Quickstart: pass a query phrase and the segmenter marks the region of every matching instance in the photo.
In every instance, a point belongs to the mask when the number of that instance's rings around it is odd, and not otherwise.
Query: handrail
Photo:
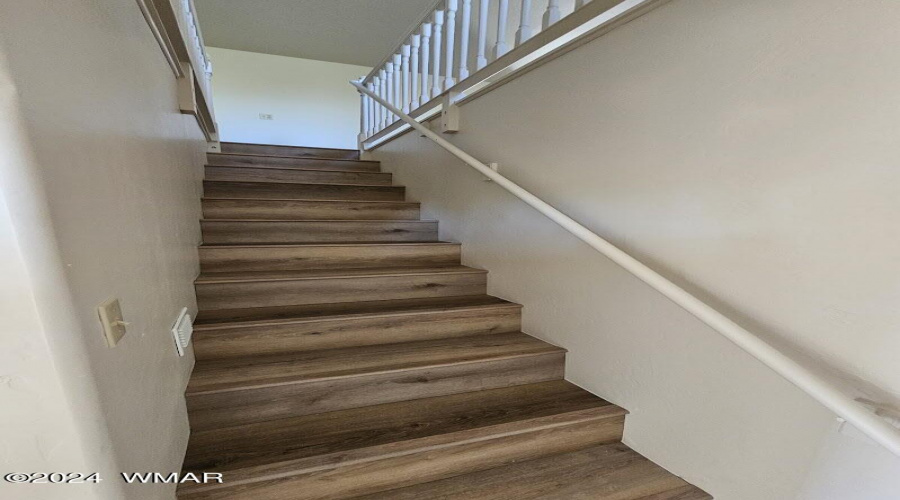
[[[350,81],[358,91],[370,97],[418,131],[458,158],[526,203],[657,291],[719,333],[809,395],[824,406],[854,426],[895,455],[900,456],[900,431],[842,391],[835,385],[801,365],[756,335],[740,326],[710,306],[654,271],[587,228],[454,145],[367,88],[357,81]]]

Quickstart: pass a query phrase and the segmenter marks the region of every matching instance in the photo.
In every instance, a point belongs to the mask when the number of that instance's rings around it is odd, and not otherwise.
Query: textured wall
[[[38,1],[0,3],[0,47],[5,51],[11,78],[9,91],[18,98],[22,121],[30,141],[29,152],[5,174],[3,189],[34,294],[34,303],[43,328],[33,333],[44,336],[68,408],[78,430],[84,460],[108,478],[90,498],[172,498],[173,486],[136,486],[122,493],[118,471],[178,471],[189,432],[183,396],[193,357],[178,358],[169,329],[183,306],[195,309],[192,281],[198,272],[199,202],[205,143],[193,117],[178,113],[175,79],[134,0],[64,2]],[[112,296],[120,299],[129,333],[115,349],[108,349],[97,318],[96,305]],[[89,485],[76,493],[87,494]]]

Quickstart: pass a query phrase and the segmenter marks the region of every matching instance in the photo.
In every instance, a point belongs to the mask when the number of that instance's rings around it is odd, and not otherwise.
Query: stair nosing
[[[437,223],[437,220],[425,219],[386,219],[382,220],[378,219],[212,219],[202,218],[200,222],[291,222],[326,222],[331,223],[335,222],[344,223],[348,222],[357,223],[392,223],[401,222],[406,223],[410,222],[421,223]]]
[[[347,279],[410,276],[439,275],[464,274],[487,274],[488,270],[473,268],[466,266],[452,267],[448,266],[447,270],[441,270],[441,267],[421,268],[412,267],[399,269],[397,272],[382,274],[363,274],[347,276],[341,275],[305,276],[252,278],[248,279],[226,278],[211,281],[203,279],[203,272],[195,280],[195,284],[247,283],[252,282],[287,281],[317,280],[330,279]],[[372,271],[380,268],[356,268],[363,270]],[[247,274],[251,274],[258,271],[251,271]],[[417,272],[402,272],[408,270]],[[424,271],[429,268],[432,271]]]
[[[229,244],[202,244],[197,247],[203,249],[224,248],[222,249],[241,248],[280,248],[295,247],[299,248],[322,247],[343,247],[341,248],[356,246],[389,246],[393,247],[398,246],[461,246],[461,243],[451,242],[440,241],[436,242],[381,242],[359,243],[314,243],[300,244],[296,243],[274,244],[267,243],[255,245],[253,244],[239,244],[235,245]]]
[[[250,169],[283,170],[293,171],[314,172],[342,173],[359,174],[369,174],[387,176],[393,176],[391,172],[379,172],[364,170],[333,170],[317,168],[306,168],[301,166],[281,165],[260,165],[256,164],[240,165],[220,165],[207,163],[203,166],[206,168],[227,168]],[[299,158],[302,159],[310,159],[308,158]],[[329,159],[328,161],[334,161]],[[296,159],[298,158],[290,157]]]
[[[302,185],[325,186],[340,186],[363,187],[384,188],[405,189],[405,186],[401,186],[389,184],[385,184],[381,185],[377,184],[358,184],[332,183],[300,182],[296,183],[276,181],[272,182],[247,180],[214,180],[204,179],[203,182],[222,182],[248,184],[262,184],[266,185],[281,184],[292,186]]]
[[[350,152],[359,153],[358,149],[330,147],[308,146],[301,146],[280,144],[250,143],[234,141],[220,141],[221,144],[248,145],[253,146],[280,147],[302,149],[330,150]],[[214,151],[208,151],[208,153],[219,153]]]
[[[393,204],[404,204],[421,206],[420,202],[382,200],[345,200],[333,199],[279,198],[238,198],[216,197],[207,197],[203,196],[200,201],[246,201],[287,202],[334,203],[360,203]]]
[[[566,354],[567,350],[561,347],[545,342],[549,347],[545,351],[514,354],[500,354],[478,359],[440,362],[411,366],[356,372],[358,373],[292,379],[275,382],[240,385],[231,387],[198,391],[191,391],[189,386],[185,393],[186,397],[202,396],[250,390],[296,385],[379,375],[427,369],[443,368],[449,366],[458,366],[514,359]]]
[[[265,464],[234,468],[226,472],[232,473],[239,471],[250,471],[278,466],[283,467],[317,459],[321,461],[346,455],[352,452],[358,453],[368,451],[369,455],[343,461],[337,460],[303,468],[302,466],[290,471],[256,474],[245,479],[230,482],[226,484],[190,485],[180,491],[187,492],[201,492],[248,484],[282,479],[303,474],[308,474],[383,460],[440,450],[451,449],[458,446],[478,443],[589,422],[610,419],[624,416],[628,414],[627,410],[597,397],[608,404],[596,407],[531,418],[509,422],[404,440],[395,441],[388,443]],[[379,448],[390,446],[397,446],[398,442],[408,445],[405,449],[381,454],[371,453]],[[502,428],[529,424],[526,428],[504,430]],[[475,434],[467,439],[459,439],[458,435]],[[554,422],[562,417],[567,417],[566,421]]]
[[[498,308],[523,309],[521,304],[510,302],[470,305],[455,307],[436,307],[432,309],[428,309],[409,311],[396,311],[376,313],[371,312],[324,316],[313,318],[308,317],[300,318],[294,318],[259,320],[243,322],[231,321],[220,323],[206,323],[193,326],[195,331],[229,329],[239,329],[247,327],[279,324],[285,324],[338,321],[350,319],[373,317],[413,316],[448,312],[478,310]]]
[[[274,158],[281,158],[307,160],[343,161],[346,162],[380,164],[381,162],[377,160],[346,159],[342,158],[331,158],[313,157],[295,156],[273,155],[266,154],[244,153],[216,152],[207,152],[206,155],[247,156],[265,158],[269,157]],[[333,149],[331,148],[321,148],[324,149]],[[284,146],[288,148],[292,146]]]

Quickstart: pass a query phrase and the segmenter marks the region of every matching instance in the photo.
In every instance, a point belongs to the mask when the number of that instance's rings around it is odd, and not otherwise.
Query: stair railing
[[[758,336],[749,331],[571,218],[451,143],[396,106],[394,102],[377,95],[360,81],[350,81],[359,92],[446,150],[611,260],[691,314],[767,366],[827,408],[894,454],[900,457],[900,431],[881,416],[842,391],[837,385],[808,369]]]
[[[361,80],[362,84],[395,107],[417,118],[432,116],[440,108],[458,103],[503,83],[515,72],[561,53],[663,4],[668,0],[516,0],[439,0],[414,29],[378,64]],[[377,100],[362,95],[359,141],[362,149],[409,128]]]

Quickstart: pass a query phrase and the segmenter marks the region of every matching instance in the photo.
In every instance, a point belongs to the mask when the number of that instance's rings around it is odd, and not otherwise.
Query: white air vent
[[[172,331],[179,356],[184,356],[186,347],[189,345],[193,330],[191,318],[187,308],[183,308],[178,317],[171,331]]]

